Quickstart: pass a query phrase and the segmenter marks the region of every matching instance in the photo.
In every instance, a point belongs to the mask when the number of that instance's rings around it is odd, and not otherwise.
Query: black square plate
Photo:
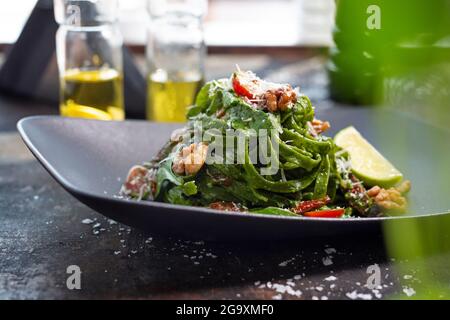
[[[270,240],[288,239],[312,236],[326,236],[352,234],[366,235],[379,231],[383,223],[405,219],[431,219],[435,216],[448,214],[450,207],[450,179],[449,175],[450,153],[450,133],[436,128],[396,112],[376,109],[364,109],[336,108],[318,111],[318,117],[331,122],[333,129],[330,135],[352,124],[391,161],[412,183],[412,191],[410,195],[410,208],[407,214],[401,217],[377,218],[323,219],[279,217],[250,214],[225,213],[203,208],[179,206],[161,203],[128,201],[117,197],[123,180],[131,166],[150,160],[167,140],[171,132],[181,125],[153,123],[142,121],[108,122],[47,116],[26,118],[19,122],[18,128],[27,146],[47,170],[65,189],[82,202],[106,216],[121,222],[153,233],[211,240],[263,239]]]

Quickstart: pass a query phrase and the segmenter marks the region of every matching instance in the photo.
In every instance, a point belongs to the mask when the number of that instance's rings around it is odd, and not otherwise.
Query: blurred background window
[[[0,44],[9,44],[14,43],[17,39],[30,13],[34,6],[37,1],[35,0],[22,0],[18,1],[14,1],[2,6],[2,10],[0,12]]]
[[[333,23],[334,11],[334,0],[209,0],[209,12],[205,22],[206,43],[210,46],[328,46],[333,42],[331,32]],[[121,0],[121,25],[126,44],[144,45],[146,37],[145,25],[147,20],[146,7],[146,0]],[[0,12],[0,44],[10,44],[15,42],[37,0],[21,0],[8,3]]]

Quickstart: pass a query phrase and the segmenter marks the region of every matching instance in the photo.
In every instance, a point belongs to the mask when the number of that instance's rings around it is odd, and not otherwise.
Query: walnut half
[[[375,203],[384,210],[389,210],[398,211],[402,212],[406,210],[407,206],[407,201],[404,195],[410,191],[411,187],[410,181],[406,181],[396,188],[384,189],[378,186],[376,186],[371,189],[367,191],[367,195],[374,199]]]
[[[172,168],[173,172],[179,175],[187,175],[185,176],[193,175],[199,172],[203,166],[206,160],[208,152],[208,145],[202,142],[197,144],[192,144],[189,146],[183,148],[175,158],[173,162]]]
[[[271,89],[265,92],[264,97],[266,101],[267,107],[269,111],[273,113],[279,111],[286,111],[289,107],[297,102],[297,95],[290,85],[285,86],[280,88],[275,89]]]

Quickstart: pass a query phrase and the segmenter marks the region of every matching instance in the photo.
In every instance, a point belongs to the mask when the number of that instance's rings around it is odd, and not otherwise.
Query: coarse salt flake
[[[85,219],[81,221],[83,225],[84,224],[88,224],[87,225],[94,223],[94,221],[88,218],[86,219]]]
[[[329,266],[333,264],[332,258],[328,256],[329,257],[324,257],[322,260],[323,265],[325,266]]]

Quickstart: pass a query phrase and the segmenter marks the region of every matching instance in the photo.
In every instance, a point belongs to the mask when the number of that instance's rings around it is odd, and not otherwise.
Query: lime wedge
[[[350,158],[353,173],[368,186],[379,186],[385,188],[389,188],[394,186],[402,181],[403,175],[385,158],[353,127],[349,127],[339,132],[335,138],[336,145],[349,152]]]

